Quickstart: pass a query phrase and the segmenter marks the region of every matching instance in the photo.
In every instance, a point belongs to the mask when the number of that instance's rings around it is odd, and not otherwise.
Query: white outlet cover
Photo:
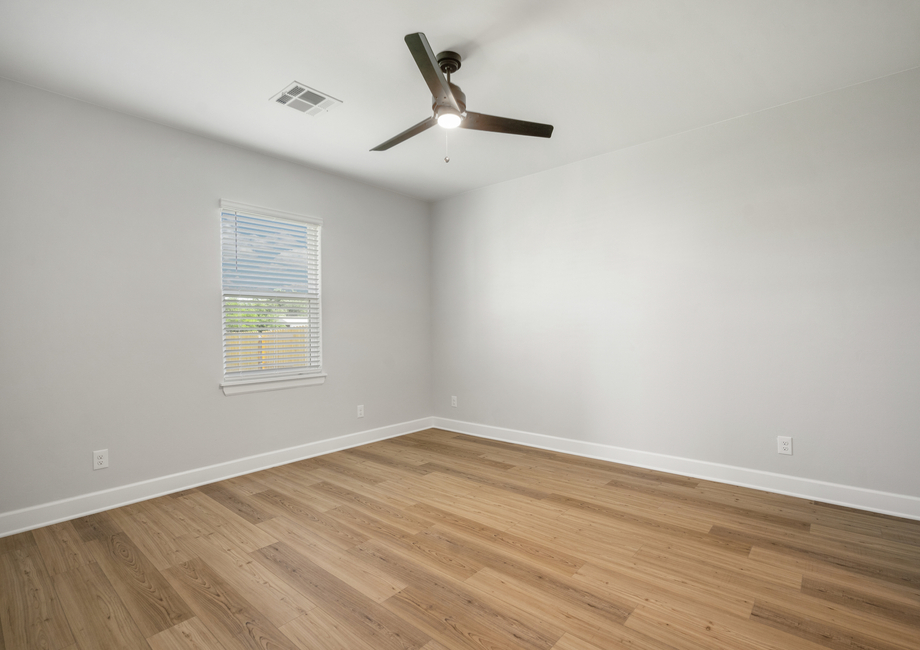
[[[109,462],[108,449],[104,450],[98,450],[93,452],[93,470],[98,470],[106,468],[109,466]]]
[[[792,444],[792,437],[784,436],[777,436],[777,452],[780,454],[789,455],[793,455]]]

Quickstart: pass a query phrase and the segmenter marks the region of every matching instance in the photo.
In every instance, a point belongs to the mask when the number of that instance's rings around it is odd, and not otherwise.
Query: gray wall
[[[429,207],[425,203],[6,81],[0,80],[0,513],[19,508],[430,415]],[[323,218],[324,360],[328,378],[322,386],[229,397],[222,395],[218,202],[222,198]],[[109,448],[111,468],[92,472],[91,451]],[[366,418],[355,419],[356,404],[365,404]]]
[[[920,407],[920,134],[920,71],[913,71],[444,200],[433,207],[409,198],[8,82],[0,81],[0,513],[430,415],[920,496]],[[221,394],[218,205],[221,197],[324,218],[324,353],[328,379],[323,386],[230,397]],[[108,447],[112,467],[93,473],[90,452]],[[775,454],[775,435],[795,436],[795,456]],[[354,418],[358,403],[366,405],[367,418]]]
[[[432,223],[434,410],[436,416],[916,496],[920,496],[920,132],[920,70],[915,70],[472,192],[436,204]],[[794,456],[776,455],[776,435],[794,436]],[[459,397],[459,408],[450,408],[450,395]]]

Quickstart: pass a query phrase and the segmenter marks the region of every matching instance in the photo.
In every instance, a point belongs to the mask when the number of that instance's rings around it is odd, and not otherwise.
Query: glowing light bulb
[[[461,116],[454,113],[443,113],[438,116],[438,122],[439,126],[449,129],[455,128],[459,126],[461,122]]]

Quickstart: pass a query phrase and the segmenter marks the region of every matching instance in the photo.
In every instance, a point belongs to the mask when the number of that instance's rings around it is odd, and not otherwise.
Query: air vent
[[[343,102],[322,92],[295,81],[282,91],[270,99],[276,102],[311,116],[318,116],[330,110]]]

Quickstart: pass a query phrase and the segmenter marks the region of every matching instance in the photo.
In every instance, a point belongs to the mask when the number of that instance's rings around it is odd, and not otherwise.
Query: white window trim
[[[273,377],[263,377],[220,382],[220,386],[225,396],[271,391],[306,386],[322,385],[325,381],[326,374],[321,367],[319,372]],[[221,199],[219,207],[221,211],[226,210],[255,213],[254,214],[309,223],[322,226],[323,220],[319,218]],[[322,311],[321,309],[319,326],[322,333]],[[320,244],[319,254],[321,263],[322,249]]]
[[[287,219],[314,224],[319,226],[323,226],[323,220],[320,218],[268,208],[232,201],[221,199],[219,208],[222,210],[226,209],[235,211],[252,212],[258,215]]]
[[[326,373],[314,374],[297,377],[267,378],[253,379],[235,382],[224,382],[220,384],[223,393],[228,396],[232,395],[262,392],[307,386],[320,385],[325,383]]]

